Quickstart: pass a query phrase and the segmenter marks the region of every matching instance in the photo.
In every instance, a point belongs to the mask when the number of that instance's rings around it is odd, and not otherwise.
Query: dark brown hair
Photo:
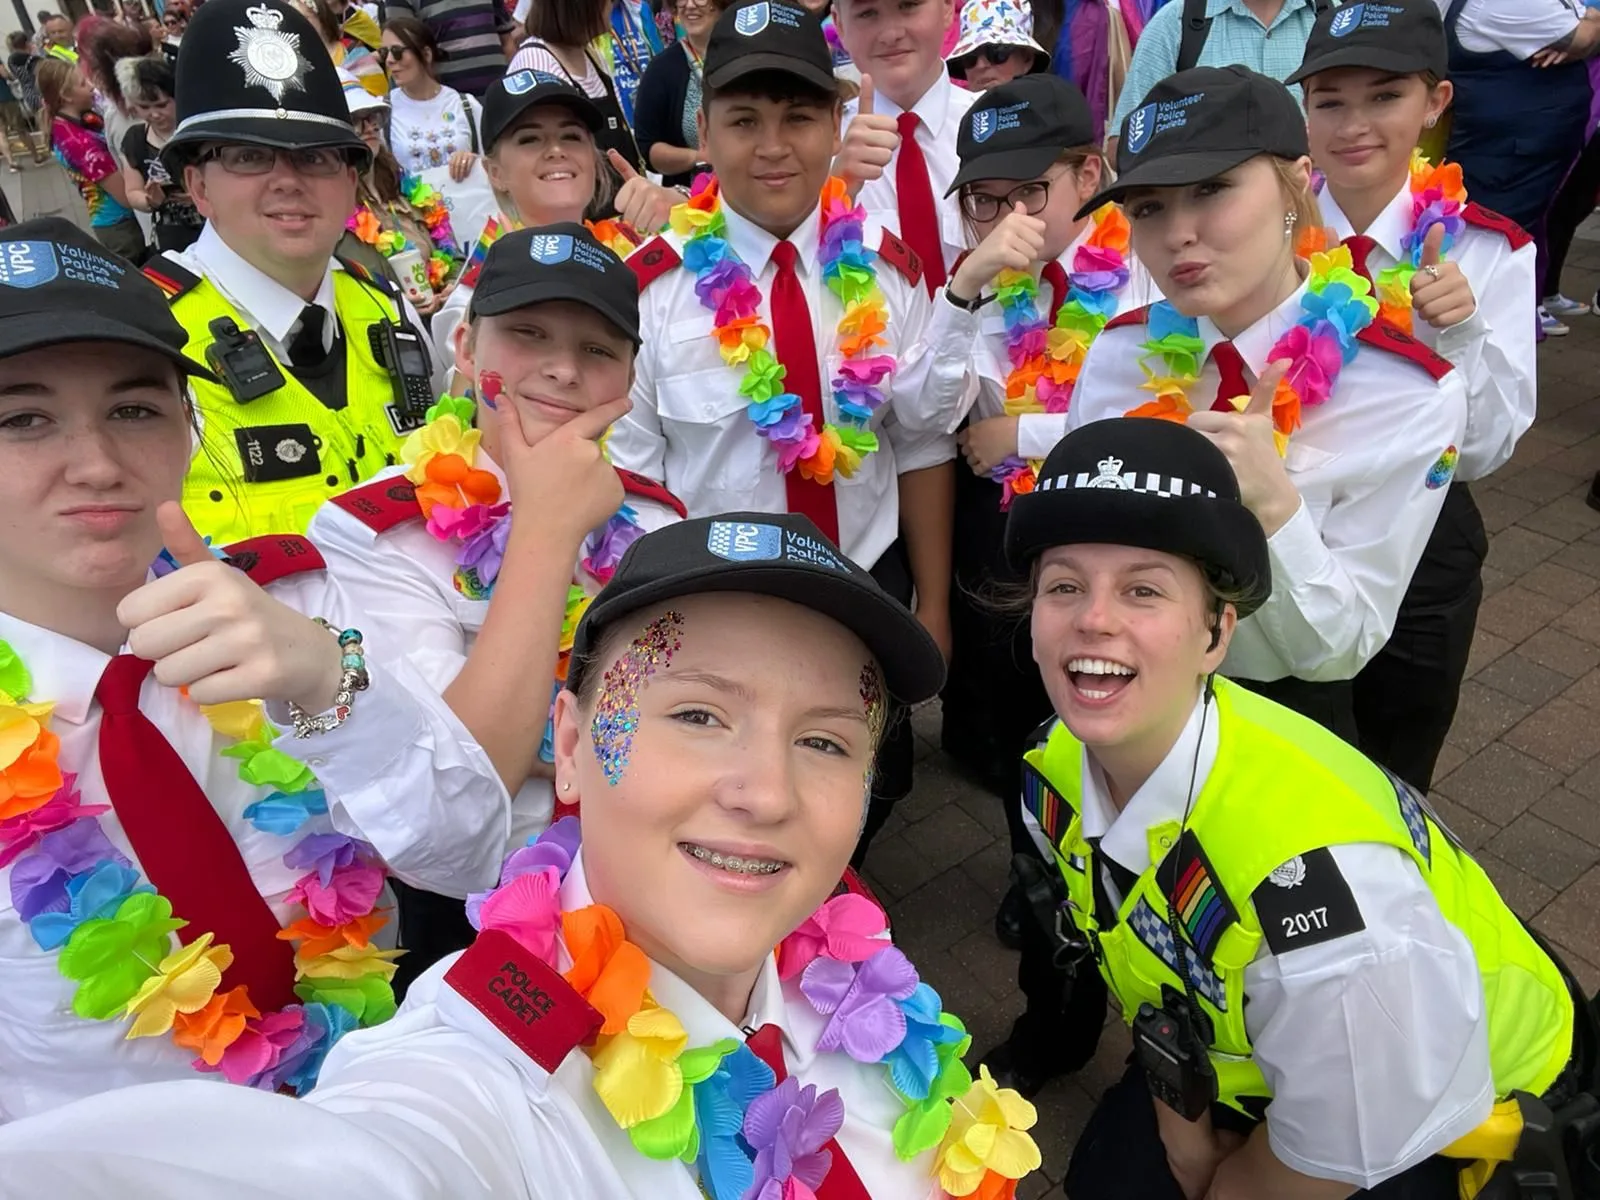
[[[553,45],[568,47],[583,47],[603,35],[608,29],[606,14],[607,6],[604,0],[536,0],[525,21],[526,35]]]
[[[422,21],[414,17],[400,16],[391,19],[384,25],[384,32],[393,34],[415,58],[429,77],[438,80],[436,65],[446,56],[439,46],[430,28]]]
[[[742,77],[725,87],[718,89],[704,88],[701,108],[708,116],[713,101],[734,96],[754,97],[777,103],[793,102],[814,104],[825,107],[839,102],[838,88],[825,89],[784,72],[776,71],[758,71]]]

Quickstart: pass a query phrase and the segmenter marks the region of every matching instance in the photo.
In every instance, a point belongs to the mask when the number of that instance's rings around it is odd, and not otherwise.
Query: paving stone
[[[1528,809],[1542,796],[1562,782],[1562,775],[1527,755],[1501,743],[1493,743],[1476,753],[1440,783],[1440,790],[1448,797],[1497,827],[1502,827]]]
[[[1600,752],[1600,725],[1589,711],[1571,702],[1559,698],[1549,702],[1505,734],[1506,743],[1565,773],[1574,771]]]
[[[1591,962],[1585,955],[1559,943],[1551,942],[1552,947],[1575,977],[1585,992],[1592,996],[1600,991],[1600,967]],[[1594,956],[1599,948],[1590,947],[1589,954]]]
[[[1494,534],[1486,560],[1487,565],[1515,576],[1519,576],[1549,558],[1562,547],[1564,541],[1515,525]],[[1536,510],[1529,509],[1526,515]]]
[[[1600,801],[1583,795],[1564,786],[1552,790],[1533,805],[1529,813],[1591,846],[1600,847]],[[1600,956],[1600,946],[1593,951]],[[1525,815],[1519,822],[1529,818]]]
[[[1579,677],[1600,664],[1600,647],[1584,641],[1558,629],[1546,627],[1523,642],[1516,653],[1545,668],[1553,670],[1571,679]]]
[[[1525,921],[1534,921],[1537,915],[1546,908],[1557,895],[1556,890],[1488,852],[1480,852],[1474,856],[1493,882],[1505,903]]]
[[[910,825],[901,835],[914,852],[921,856],[928,874],[941,873],[957,865],[971,853],[989,844],[995,837],[973,820],[960,806],[947,803],[925,819]]]
[[[1522,642],[1547,625],[1567,614],[1569,606],[1559,601],[1532,591],[1518,585],[1512,585],[1485,599],[1479,610],[1478,627],[1517,643]]]
[[[1600,756],[1597,757],[1576,770],[1567,778],[1566,787],[1591,799],[1600,800]]]
[[[1518,817],[1488,843],[1487,850],[1497,857],[1558,891],[1572,883],[1600,859],[1600,849],[1530,812]]]
[[[1552,623],[1555,628],[1595,645],[1600,645],[1600,592],[1573,605]]]
[[[1600,433],[1568,447],[1544,454],[1540,459],[1540,465],[1546,470],[1559,473],[1584,482],[1586,487],[1600,461]],[[1540,449],[1551,445],[1541,438]]]
[[[1563,496],[1571,490],[1573,480],[1571,475],[1551,470],[1548,459],[1544,463],[1519,470],[1504,478],[1496,477],[1495,488],[1508,495],[1529,501],[1541,507]]]
[[[873,841],[867,855],[863,872],[869,885],[885,903],[890,903],[912,892],[928,879],[927,866],[919,854],[906,842],[903,831],[892,835],[879,834]]]
[[[990,896],[996,908],[1009,887],[1009,874],[1012,855],[1009,840],[1002,836],[969,856],[961,864],[962,868],[976,884]]]
[[[1437,786],[1427,797],[1435,815],[1468,852],[1474,852],[1483,846],[1499,832],[1500,827],[1457,802]]]
[[[1005,948],[997,941],[990,923],[986,922],[978,928],[971,930],[949,948],[950,955],[960,969],[967,971],[987,989],[995,1000],[1005,1000],[1017,992],[1018,953]]]
[[[1476,674],[1498,658],[1512,650],[1516,644],[1509,639],[1498,636],[1479,626],[1475,631],[1466,673],[1467,678],[1473,678]]]
[[[1565,691],[1571,684],[1571,677],[1533,661],[1519,651],[1505,655],[1474,676],[1475,682],[1493,688],[1529,705],[1537,706]]]
[[[1486,565],[1480,569],[1480,580],[1482,585],[1484,597],[1492,596],[1504,588],[1517,582],[1517,577],[1506,572]]]
[[[1518,441],[1507,467],[1526,467],[1538,464],[1553,454],[1559,453],[1564,449],[1559,444],[1544,437],[1537,428],[1530,428]],[[1475,495],[1481,500],[1479,484],[1473,485]],[[1498,470],[1489,482],[1497,484]]]
[[[1434,778],[1441,779],[1450,773],[1466,759],[1467,753],[1459,747],[1447,742],[1442,746],[1435,765]]]
[[[1564,694],[1565,699],[1594,710],[1600,710],[1600,668],[1590,671],[1571,685]]]
[[[1600,579],[1600,543],[1591,543],[1586,539],[1567,546],[1553,556],[1553,560],[1568,568]]]
[[[1600,868],[1593,868],[1578,881],[1548,904],[1532,922],[1538,931],[1559,944],[1582,948],[1600,946]]]
[[[896,938],[910,946],[947,950],[969,933],[992,920],[993,908],[989,895],[958,867],[952,867],[890,905]],[[951,1003],[952,1011],[970,1011],[976,1006],[969,1001],[962,1009]],[[978,985],[984,988],[986,1003],[992,999],[986,985]],[[910,948],[905,951],[915,963],[918,957]]]
[[[1581,496],[1574,494],[1561,497],[1518,520],[1517,527],[1564,541],[1575,540],[1600,527],[1600,514],[1588,508]]]
[[[1600,580],[1561,565],[1561,551],[1554,556],[1525,573],[1518,581],[1522,586],[1570,605],[1600,590]]]
[[[1473,679],[1463,683],[1454,722],[1446,737],[1468,752],[1476,752],[1510,729],[1532,711],[1531,707],[1494,689],[1483,686]]]

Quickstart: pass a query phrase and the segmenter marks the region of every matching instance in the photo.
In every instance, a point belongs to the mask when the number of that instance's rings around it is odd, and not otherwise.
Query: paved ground
[[[1585,506],[1583,496],[1600,462],[1600,317],[1575,318],[1571,335],[1540,348],[1540,416],[1508,465],[1474,490],[1491,536],[1485,599],[1461,708],[1442,759],[1433,798],[1441,815],[1477,854],[1511,905],[1558,946],[1591,992],[1600,991],[1600,514]],[[977,1052],[999,1041],[1021,1005],[1014,986],[1016,959],[993,939],[991,919],[1005,886],[1008,861],[1005,822],[998,802],[961,780],[937,748],[938,713],[932,707],[917,714],[920,759],[917,789],[895,814],[871,851],[867,874],[891,910],[899,941],[952,1010],[968,1022]],[[1119,1028],[1109,1030],[1096,1061],[1074,1078],[1055,1082],[1038,1097],[1044,1170],[1019,1190],[1021,1200],[1058,1199],[1068,1153],[1102,1086],[1120,1074],[1128,1042]],[[49,165],[0,178],[19,218],[56,213],[84,222],[83,205],[60,171]],[[1579,236],[1565,278],[1567,294],[1589,297],[1600,283],[1600,222]]]

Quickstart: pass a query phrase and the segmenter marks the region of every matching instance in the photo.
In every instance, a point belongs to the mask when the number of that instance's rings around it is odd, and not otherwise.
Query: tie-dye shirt
[[[89,213],[91,225],[97,227],[114,225],[131,216],[131,211],[115,200],[101,182],[120,170],[102,134],[79,121],[64,117],[56,117],[52,124],[51,137],[54,154],[82,195]]]

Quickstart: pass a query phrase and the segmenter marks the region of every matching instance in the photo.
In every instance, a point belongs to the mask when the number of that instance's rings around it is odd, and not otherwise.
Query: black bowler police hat
[[[340,77],[312,24],[292,5],[281,0],[209,0],[189,19],[176,67],[177,127],[166,148],[184,151],[183,158],[204,142],[247,143],[282,149],[330,147],[345,151],[356,161],[365,162],[371,153],[352,126]]]
[[[707,45],[703,68],[706,85],[715,90],[726,88],[747,75],[775,71],[795,77],[829,93],[837,88],[829,49],[821,20],[803,7],[778,0],[757,0],[729,8],[718,18]]]
[[[1117,179],[1079,209],[1079,219],[1139,188],[1190,185],[1214,178],[1262,154],[1293,160],[1309,154],[1304,114],[1283,84],[1240,66],[1195,68],[1169,76],[1150,90],[1143,103],[1125,118],[1117,148]]]
[[[1073,84],[1052,74],[1029,74],[985,92],[964,117],[956,141],[961,166],[946,196],[972,181],[985,179],[1028,180],[1042,175],[1066,149],[1096,143],[1093,114],[1081,91]]]
[[[470,316],[497,315],[542,302],[564,299],[590,307],[615,325],[639,346],[638,276],[611,251],[597,241],[583,225],[569,222],[520,230],[500,237],[490,248],[472,295]]]
[[[906,703],[917,703],[938,693],[946,672],[940,649],[908,609],[883,590],[870,573],[850,560],[803,515],[736,512],[670,524],[643,535],[626,550],[612,578],[587,609],[575,633],[567,686],[575,692],[606,627],[629,614],[661,602],[691,595],[720,592],[754,593],[787,600],[833,619],[860,638],[880,664],[888,692]]]
[[[1241,618],[1257,610],[1271,593],[1271,572],[1266,536],[1256,517],[1242,503],[1236,477],[1225,455],[1203,435],[1173,421],[1139,418],[1118,418],[1093,422],[1070,433],[1054,447],[1039,470],[1035,490],[1014,499],[1005,529],[1006,558],[1016,569],[1025,570],[1048,548],[1076,544],[1105,544],[1150,549],[1193,559],[1218,586],[1243,595],[1235,604]]]
[[[1326,11],[1317,17],[1300,66],[1285,82],[1296,83],[1322,71],[1339,67],[1360,67],[1402,75],[1431,72],[1441,79],[1448,75],[1448,46],[1440,10],[1434,0],[1371,0]]]
[[[101,341],[137,346],[158,353],[176,365],[181,372],[214,381],[212,374],[182,353],[189,334],[174,316],[161,290],[132,265],[65,218],[51,217],[28,221],[0,230],[0,358],[63,343]]]
[[[486,153],[492,152],[498,140],[525,111],[539,105],[560,104],[570,109],[597,136],[606,126],[606,117],[587,95],[558,76],[535,70],[521,70],[495,81],[484,95],[481,123],[482,144]]]

